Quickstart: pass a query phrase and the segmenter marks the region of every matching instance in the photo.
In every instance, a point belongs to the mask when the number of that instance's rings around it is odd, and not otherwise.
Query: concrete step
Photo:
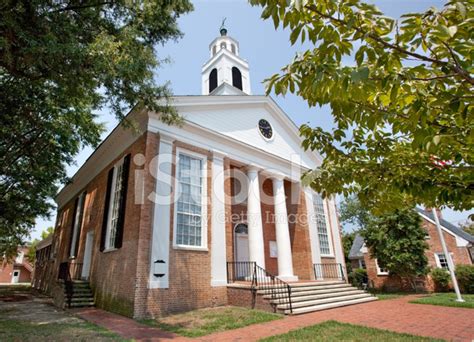
[[[329,298],[310,300],[291,303],[293,308],[297,308],[317,305],[330,303],[342,301],[353,300],[361,298],[371,297],[371,295],[367,293],[360,293],[355,295],[331,297]],[[289,304],[279,304],[278,306],[277,304],[277,309],[281,310],[289,308]]]
[[[361,290],[353,290],[349,291],[335,292],[315,295],[301,296],[291,296],[291,299],[292,303],[308,301],[322,299],[338,297],[350,296],[354,295],[365,294],[365,292]],[[277,298],[273,300],[270,300],[271,303],[278,303],[281,298]],[[285,301],[286,299],[288,297],[285,297]]]
[[[333,281],[329,281],[309,282],[303,282],[293,283],[289,283],[290,287],[295,288],[304,287],[311,286],[309,287],[319,286],[336,285],[341,284],[345,284],[345,281],[335,280]]]
[[[293,291],[292,289],[291,296],[293,298],[301,296],[306,296],[313,295],[338,293],[352,291],[357,290],[357,288],[350,286],[345,287],[333,288],[329,289],[317,290],[297,291]],[[264,300],[265,299],[271,299],[271,294],[267,294],[263,295]]]
[[[293,312],[291,313],[289,309],[283,311],[285,314],[301,314],[317,311],[346,306],[351,305],[364,303],[374,301],[378,298],[371,296],[367,297],[356,299],[330,303],[305,307],[293,309]]]
[[[291,291],[292,293],[303,292],[311,291],[326,290],[334,290],[342,288],[349,288],[353,287],[349,284],[343,283],[337,283],[339,284],[327,285],[312,286],[296,287],[291,287]],[[257,290],[258,295],[259,294],[264,294],[262,295],[271,294],[273,289],[269,289],[265,288],[267,289],[263,289]],[[276,289],[275,290],[276,293],[283,292],[287,292],[287,291],[286,287],[281,287]]]
[[[71,302],[87,302],[94,301],[94,297],[92,296],[88,297],[73,297],[71,298]]]
[[[88,307],[93,306],[95,305],[94,301],[90,301],[86,302],[71,302],[71,306],[69,307]]]

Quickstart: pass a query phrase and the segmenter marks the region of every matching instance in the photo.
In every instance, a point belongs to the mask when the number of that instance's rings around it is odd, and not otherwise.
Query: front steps
[[[75,308],[84,307],[89,307],[95,305],[94,301],[94,297],[92,291],[88,282],[79,280],[73,280],[72,283],[72,294],[69,299],[67,285],[63,282],[64,299],[64,303],[65,307]]]
[[[281,289],[277,290],[278,299],[271,300],[271,289],[261,290],[257,290],[257,295],[262,295],[265,300],[269,301],[276,311],[286,314],[299,314],[317,311],[344,306],[368,302],[378,299],[367,292],[358,289],[342,281],[332,281],[327,282],[290,283],[291,291],[292,312],[290,312],[290,307],[288,303],[288,297],[285,290]]]

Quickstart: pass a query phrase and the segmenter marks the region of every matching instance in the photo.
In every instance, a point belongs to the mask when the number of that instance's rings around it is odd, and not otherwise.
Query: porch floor
[[[285,282],[291,285],[291,287],[305,286],[316,285],[326,285],[345,283],[345,281],[338,279],[328,279],[324,280],[305,280],[291,281]],[[243,281],[235,281],[232,283],[228,283],[227,286],[229,287],[250,288],[252,284],[252,282],[251,281],[247,281],[241,280]]]

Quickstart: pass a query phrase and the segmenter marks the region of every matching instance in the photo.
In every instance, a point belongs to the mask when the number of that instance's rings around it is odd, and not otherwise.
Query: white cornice
[[[249,69],[249,65],[248,62],[238,56],[235,55],[225,49],[223,49],[218,52],[204,64],[203,63],[202,69],[202,73],[204,73],[211,65],[215,64],[218,60],[223,58],[224,56],[230,59],[241,67],[248,69]]]

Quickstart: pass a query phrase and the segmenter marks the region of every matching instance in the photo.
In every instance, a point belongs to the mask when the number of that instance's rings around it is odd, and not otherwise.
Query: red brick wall
[[[263,299],[262,295],[257,294],[254,301],[252,292],[250,288],[236,287],[228,287],[227,289],[228,305],[239,306],[241,307],[252,308],[252,307],[256,309],[270,312],[274,312],[273,308],[268,300]]]
[[[90,274],[90,284],[94,291],[97,306],[103,308],[129,316],[133,316],[134,306],[139,229],[141,217],[141,205],[135,203],[134,193],[135,175],[135,164],[131,161],[130,168],[122,248],[105,253],[99,251],[105,201],[105,196],[109,169],[120,159],[130,152],[132,157],[138,153],[145,154],[147,137],[153,133],[145,133],[140,137],[119,156],[95,177],[91,182],[66,204],[58,210],[58,224],[54,234],[53,245],[55,252],[55,261],[51,263],[52,267],[50,281],[56,282],[59,264],[64,261],[83,263],[86,236],[89,231],[94,231],[94,238]],[[82,226],[80,231],[78,255],[74,260],[69,260],[69,243],[71,236],[74,205],[76,197],[84,191],[87,191]],[[61,221],[61,213],[65,214]]]
[[[17,270],[20,271],[19,279],[18,281],[22,283],[31,282],[32,275],[30,271],[21,265],[19,264],[15,264],[15,258],[14,258],[8,262],[0,257],[0,283],[11,283],[13,276],[13,272]],[[28,252],[28,248],[24,247],[19,247],[18,250],[24,253],[23,259],[23,263],[26,263],[28,261],[27,256]]]
[[[200,308],[218,305],[223,305],[227,303],[227,293],[225,287],[218,287],[214,288],[210,286],[211,280],[211,220],[212,210],[211,203],[212,183],[211,179],[212,173],[212,154],[205,150],[179,142],[175,142],[173,148],[174,160],[176,157],[176,148],[179,147],[208,156],[207,169],[207,174],[208,208],[207,212],[208,218],[207,231],[208,245],[208,251],[204,251],[182,250],[173,248],[173,229],[174,205],[171,205],[171,214],[170,234],[169,239],[170,243],[169,268],[169,289],[151,289],[148,291],[147,306],[147,315],[154,316],[160,316]],[[172,173],[173,179],[176,173],[175,166],[173,162]]]
[[[309,280],[314,279],[311,248],[309,231],[308,218],[304,191],[296,184],[286,181],[285,182],[285,192],[287,195],[287,209],[289,217],[289,225],[293,262],[294,274],[302,280]],[[295,198],[299,201],[292,204],[290,200],[290,194],[294,194]]]

